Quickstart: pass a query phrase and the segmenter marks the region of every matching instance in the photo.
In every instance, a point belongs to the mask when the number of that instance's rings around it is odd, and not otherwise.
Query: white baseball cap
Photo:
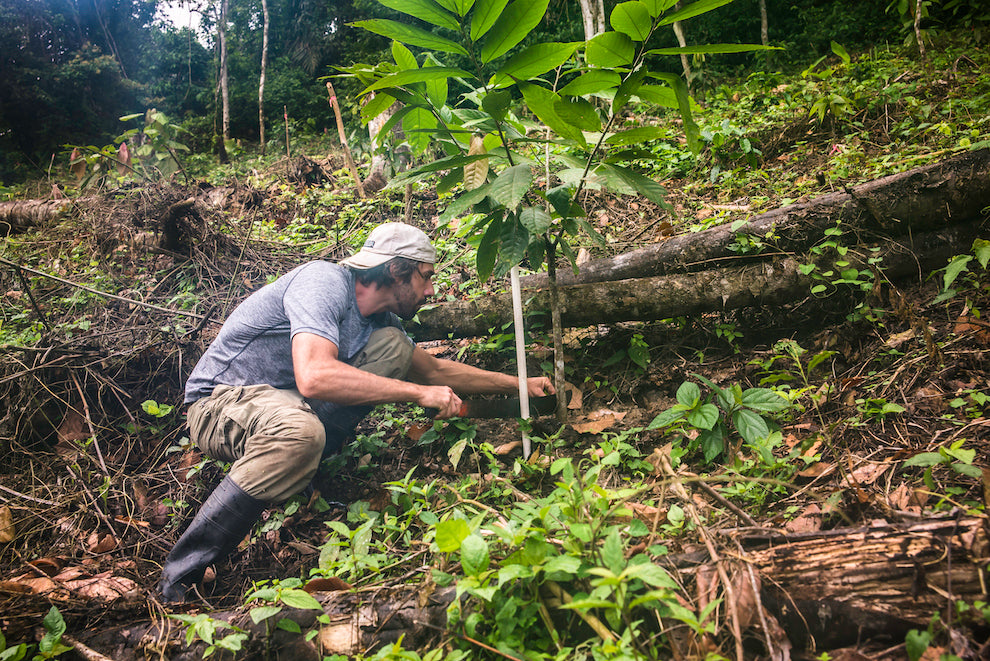
[[[396,222],[388,222],[378,226],[371,231],[359,252],[341,261],[340,264],[359,269],[369,269],[380,265],[395,257],[402,257],[425,263],[435,263],[437,254],[428,237],[424,232],[408,224]]]

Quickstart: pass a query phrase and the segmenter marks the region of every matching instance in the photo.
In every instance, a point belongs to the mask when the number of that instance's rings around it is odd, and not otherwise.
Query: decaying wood
[[[824,269],[832,267],[814,255],[801,258],[787,257],[699,272],[560,287],[561,321],[564,327],[579,327],[626,321],[648,321],[737,308],[788,303],[808,296],[810,287],[817,282],[799,271],[800,265],[814,261]],[[879,244],[879,252],[873,253],[863,247],[844,256],[852,268],[865,269],[866,257],[882,256],[885,276],[893,280],[920,275],[944,266],[948,257],[969,250],[978,228],[973,225],[959,225],[941,231],[918,235],[913,238]],[[484,335],[512,321],[509,294],[449,303],[419,312],[418,322],[407,325],[410,333],[418,340]],[[537,290],[525,289],[524,296],[530,300],[527,307],[530,312],[549,310],[549,292],[545,289]]]
[[[70,205],[70,200],[25,200],[21,201],[14,201],[0,202],[0,236],[6,236],[13,233],[21,232],[31,227],[47,223],[58,219]]]
[[[757,528],[722,532],[742,544],[741,556],[731,543],[722,555],[735,558],[737,576],[753,567],[762,603],[783,628],[783,632],[796,649],[826,649],[873,640],[903,641],[908,629],[925,627],[935,611],[945,612],[958,598],[968,602],[987,599],[986,587],[980,577],[990,559],[986,521],[976,517],[953,517],[910,523],[886,524],[792,535]],[[455,598],[455,588],[424,590],[419,585],[354,592],[314,592],[331,622],[320,625],[317,611],[286,608],[272,619],[256,625],[245,610],[211,613],[213,619],[228,622],[249,634],[241,658],[253,658],[264,651],[272,658],[319,659],[331,654],[357,655],[402,638],[405,649],[421,649],[436,642],[438,629],[446,629],[448,607]],[[185,631],[175,620],[163,619],[150,623],[107,630],[85,643],[95,650],[120,661],[163,655],[175,661],[201,660],[205,643],[185,644]],[[686,582],[714,571],[706,553],[667,557],[661,564]],[[311,641],[273,626],[282,617],[295,621],[303,631],[318,631]],[[749,628],[764,626],[766,621],[742,611],[740,620]]]
[[[581,266],[577,276],[569,269],[558,269],[558,285],[566,285],[649,277],[704,270],[742,259],[733,249],[738,234],[759,237],[775,252],[803,253],[822,239],[823,232],[840,222],[844,231],[860,234],[880,233],[889,236],[903,236],[937,230],[954,224],[978,219],[990,203],[990,149],[961,153],[943,161],[878,179],[806,202],[787,206],[755,216],[738,228],[729,223],[696,233],[685,234],[608,259],[592,260]],[[520,279],[524,287],[543,287],[548,285],[547,274],[536,274]],[[745,255],[746,260],[767,259],[766,255]]]

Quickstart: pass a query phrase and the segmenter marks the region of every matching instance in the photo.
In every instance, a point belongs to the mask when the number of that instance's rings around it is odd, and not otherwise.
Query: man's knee
[[[382,376],[398,379],[405,379],[411,367],[414,346],[411,340],[401,329],[393,327],[385,327],[372,332],[368,342],[351,363],[355,367]]]
[[[250,438],[245,453],[232,467],[231,476],[238,485],[251,496],[273,503],[280,503],[302,490],[316,474],[326,442],[326,435],[323,425],[315,415],[300,413],[288,412],[280,419],[278,424]]]

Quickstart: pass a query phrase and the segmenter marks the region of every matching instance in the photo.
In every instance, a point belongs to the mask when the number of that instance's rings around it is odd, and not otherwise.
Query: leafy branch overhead
[[[368,123],[400,101],[402,107],[389,118],[378,134],[383,135],[400,122],[415,153],[422,154],[435,145],[443,156],[399,176],[392,185],[409,183],[438,176],[438,192],[451,192],[459,183],[463,188],[441,217],[446,222],[470,210],[479,218],[467,225],[466,238],[475,244],[480,278],[504,272],[526,259],[533,270],[552,263],[558,249],[575,262],[569,239],[582,234],[603,241],[588,222],[578,201],[581,190],[603,188],[624,194],[638,194],[663,206],[666,192],[658,183],[632,169],[631,164],[645,155],[632,147],[662,136],[658,128],[626,124],[623,113],[630,103],[641,102],[678,110],[690,148],[700,150],[700,132],[692,117],[693,106],[682,78],[650,69],[657,56],[703,53],[734,53],[765,48],[753,45],[727,44],[651,49],[648,44],[658,29],[721,7],[733,0],[700,0],[673,12],[674,0],[634,0],[618,4],[610,14],[611,29],[585,42],[534,43],[517,49],[543,20],[550,0],[379,0],[386,7],[419,20],[425,27],[386,19],[361,20],[352,24],[392,40],[392,62],[372,66],[361,64],[339,69],[364,83],[362,119]],[[418,56],[409,47],[423,50]]]

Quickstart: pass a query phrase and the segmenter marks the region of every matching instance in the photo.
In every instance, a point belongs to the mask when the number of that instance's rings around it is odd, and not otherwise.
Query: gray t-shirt
[[[233,311],[190,375],[185,388],[185,404],[210,395],[217,385],[224,384],[233,386],[267,384],[279,389],[296,389],[291,351],[291,338],[299,332],[311,333],[332,341],[338,348],[338,359],[347,362],[364,347],[373,331],[388,326],[402,327],[398,316],[388,312],[366,318],[360,314],[355,297],[355,274],[344,267],[324,261],[314,261],[300,266],[252,294]],[[319,417],[325,421],[336,405],[325,402],[310,402]]]

